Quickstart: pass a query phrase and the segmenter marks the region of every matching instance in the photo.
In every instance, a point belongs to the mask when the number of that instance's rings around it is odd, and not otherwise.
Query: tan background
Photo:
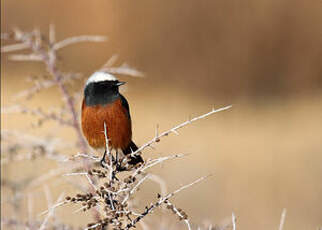
[[[315,229],[322,224],[322,164],[321,129],[322,115],[322,50],[321,46],[322,30],[322,5],[321,1],[279,0],[245,1],[230,0],[200,1],[186,0],[160,1],[141,0],[53,1],[44,0],[24,1],[1,1],[1,31],[6,31],[15,26],[28,30],[37,27],[47,33],[49,22],[56,25],[58,39],[81,34],[101,34],[110,37],[107,43],[77,45],[63,50],[60,54],[62,61],[61,67],[66,71],[81,72],[86,76],[102,65],[114,53],[120,54],[120,62],[125,61],[147,74],[145,79],[121,78],[128,81],[126,96],[130,103],[134,126],[134,139],[141,144],[153,137],[156,124],[163,130],[185,120],[190,116],[206,112],[214,106],[234,105],[233,109],[197,123],[180,131],[181,135],[166,138],[155,151],[164,155],[172,153],[192,153],[184,160],[169,163],[153,171],[166,179],[171,190],[200,176],[212,173],[213,177],[200,185],[177,196],[176,201],[196,223],[208,220],[219,223],[234,211],[238,219],[238,229],[277,229],[281,212],[284,207],[288,210],[285,229]],[[10,105],[12,95],[26,87],[24,77],[44,72],[43,66],[37,64],[8,62],[4,54],[1,60],[1,105]],[[53,166],[38,162],[19,167],[2,167],[2,177],[18,179],[24,176],[41,174]],[[2,116],[2,127],[6,129],[21,129],[30,131],[29,117],[14,116]],[[60,103],[56,92],[53,88],[29,103],[33,106],[46,106]],[[78,215],[69,213],[73,209],[61,209],[57,214],[77,225],[83,224]],[[35,212],[46,208],[42,190],[37,188],[40,195]],[[68,188],[51,185],[55,195]],[[73,138],[73,132],[60,132],[59,137]],[[76,90],[82,90],[82,81],[72,86]],[[35,133],[48,133],[48,129],[30,130]]]

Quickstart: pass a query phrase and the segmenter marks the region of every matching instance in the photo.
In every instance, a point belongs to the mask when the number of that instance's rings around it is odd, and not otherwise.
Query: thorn
[[[179,133],[175,130],[173,130],[171,131],[177,135],[179,135]]]

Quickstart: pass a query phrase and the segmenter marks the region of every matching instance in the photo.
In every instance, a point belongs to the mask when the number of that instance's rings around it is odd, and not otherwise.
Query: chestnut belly
[[[131,125],[131,121],[127,112],[125,108],[123,107],[120,99],[118,99],[113,102],[107,105],[103,105],[87,106],[83,100],[82,107],[82,118],[81,120],[83,133],[87,140],[90,146],[94,148],[105,148],[104,121],[106,124],[107,130],[107,134],[109,141],[109,147],[113,149],[124,149],[130,144],[132,136]]]

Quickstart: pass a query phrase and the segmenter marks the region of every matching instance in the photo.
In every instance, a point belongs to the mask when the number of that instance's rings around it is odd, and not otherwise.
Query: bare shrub
[[[149,229],[143,220],[161,206],[186,224],[187,229],[202,228],[192,224],[188,215],[170,199],[180,192],[206,179],[208,176],[202,177],[169,193],[163,189],[164,183],[159,177],[148,172],[153,167],[165,161],[181,158],[186,154],[178,154],[150,159],[145,159],[144,163],[133,167],[127,164],[127,158],[119,159],[109,150],[107,163],[103,169],[100,165],[100,156],[91,154],[80,128],[79,119],[79,112],[76,105],[81,95],[73,93],[67,85],[82,78],[81,74],[61,72],[57,63],[57,52],[65,47],[83,42],[104,42],[107,37],[87,35],[67,38],[61,41],[56,42],[54,26],[50,26],[48,38],[40,33],[37,29],[30,32],[24,32],[16,29],[11,33],[1,35],[1,39],[13,41],[16,43],[1,47],[1,52],[5,53],[29,50],[29,54],[11,54],[8,58],[14,61],[30,61],[43,63],[49,75],[28,79],[33,83],[32,87],[17,94],[16,99],[26,98],[30,99],[37,95],[40,91],[55,87],[59,89],[63,103],[62,107],[47,111],[41,108],[34,109],[20,104],[16,101],[14,105],[3,109],[3,113],[17,113],[29,114],[37,118],[36,127],[43,125],[46,121],[54,121],[60,126],[68,127],[72,129],[77,137],[75,143],[69,143],[59,140],[57,136],[36,136],[19,132],[19,130],[1,130],[1,138],[4,143],[1,165],[14,164],[19,161],[34,160],[40,158],[56,162],[58,167],[51,170],[37,178],[33,178],[21,184],[15,184],[5,178],[2,179],[2,187],[6,187],[13,191],[12,205],[20,206],[23,199],[28,201],[28,213],[30,217],[26,222],[17,217],[4,216],[1,221],[2,226],[17,227],[24,227],[30,229],[73,229],[73,227],[58,221],[49,221],[55,217],[55,209],[61,206],[72,205],[77,205],[76,212],[91,212],[94,220],[84,229],[131,229],[137,227],[139,223],[143,229]],[[163,138],[173,133],[177,135],[179,129],[196,121],[207,117],[218,112],[229,109],[231,105],[218,109],[213,109],[209,112],[189,120],[163,132],[159,132],[158,127],[155,136],[140,147],[131,155],[139,155],[147,148],[156,144]],[[153,180],[159,182],[162,191],[155,195],[155,201],[140,200],[146,203],[145,210],[137,210],[134,204],[138,199],[137,190],[148,180]],[[46,184],[48,180],[55,177],[64,178],[80,191],[75,195],[67,195],[62,192],[54,203],[50,190]],[[32,202],[32,192],[26,192],[41,184],[47,197],[48,209],[33,219]],[[111,73],[123,74],[133,76],[143,76],[141,72],[126,65],[114,66],[117,56],[113,56],[101,69]],[[235,215],[232,215],[231,222],[222,227],[207,225],[205,229],[236,229]],[[62,147],[71,145],[80,151],[72,156],[62,153]],[[85,178],[87,182],[86,186],[73,180],[67,180],[71,177],[78,177]],[[126,172],[119,172],[119,165],[126,169]],[[108,137],[105,130],[106,143],[108,143]]]

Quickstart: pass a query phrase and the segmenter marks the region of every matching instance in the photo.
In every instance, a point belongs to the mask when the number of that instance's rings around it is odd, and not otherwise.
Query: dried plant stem
[[[161,196],[157,202],[153,204],[149,207],[147,207],[145,211],[139,216],[133,220],[132,219],[131,223],[124,229],[127,230],[135,226],[136,224],[137,223],[147,215],[151,213],[154,209],[158,207],[166,201],[172,197],[176,194],[202,181],[209,177],[210,176],[204,176],[206,177],[202,177],[189,184],[183,186],[171,193],[164,197]]]
[[[86,153],[88,149],[87,146],[87,144],[82,134],[81,129],[79,124],[78,115],[75,109],[74,102],[72,98],[68,92],[67,91],[66,87],[61,80],[61,79],[58,74],[56,77],[56,79],[57,83],[66,101],[72,116],[72,124],[77,134],[79,143],[80,144],[80,148],[83,153]],[[54,71],[53,74],[55,73]]]
[[[287,210],[284,208],[282,212],[280,221],[279,230],[283,230],[284,225],[286,216]]]
[[[109,140],[107,134],[107,129],[105,121],[104,123],[104,131],[105,143],[105,147],[106,155],[108,156],[109,160],[109,165],[107,165],[107,166],[109,170],[109,178],[112,183],[114,179],[114,172],[113,163],[113,159],[112,154],[109,147]]]
[[[78,153],[72,156],[65,160],[68,161],[72,161],[77,159],[78,158],[83,158],[91,160],[95,162],[99,162],[100,160],[101,159],[97,156],[88,154],[80,153]]]
[[[107,41],[107,37],[103,36],[99,36],[95,35],[94,36],[88,35],[82,35],[80,36],[70,37],[54,44],[53,47],[54,50],[58,50],[67,46],[71,46],[70,45],[82,42],[103,42]],[[54,40],[54,38],[51,39]]]
[[[214,109],[211,111],[205,114],[195,117],[184,122],[168,130],[163,132],[160,134],[159,135],[157,131],[157,135],[151,140],[147,142],[139,148],[137,148],[139,149],[131,154],[133,155],[137,154],[146,148],[151,146],[154,142],[155,143],[159,142],[161,137],[167,136],[171,133],[173,133],[178,134],[177,130],[183,127],[196,121],[204,118],[216,113],[226,110],[230,109],[233,106],[231,105],[217,109]]]
[[[29,48],[28,44],[22,43],[17,43],[19,44],[6,45],[8,46],[1,47],[1,53],[11,52],[18,51],[22,50],[27,49]]]
[[[15,105],[15,106],[4,108],[5,109],[1,112],[4,114],[15,113],[23,113],[37,116],[44,120],[53,120],[57,122],[62,125],[68,126],[72,126],[73,125],[70,120],[64,119],[59,115],[54,113],[47,113],[43,111],[40,109],[31,109],[21,105]]]
[[[60,203],[61,205],[61,201],[64,195],[63,192],[58,198],[55,205],[52,206],[49,210],[47,215],[41,225],[39,229],[39,230],[43,230],[47,228],[46,227],[48,221],[51,216],[53,216],[55,209]]]
[[[171,206],[172,211],[181,219],[183,219],[187,226],[188,230],[192,230],[191,225],[189,219],[178,210],[176,206],[169,201],[166,201],[166,203],[170,208]]]
[[[162,163],[163,162],[167,160],[173,159],[175,158],[179,158],[189,155],[187,154],[174,154],[176,155],[165,156],[167,157],[162,157],[150,160],[147,161],[146,164],[144,164],[136,170],[133,172],[132,176],[135,177],[136,177],[139,172],[143,172],[152,167]]]
[[[232,216],[232,226],[233,230],[236,230],[236,217],[233,211]]]
[[[141,184],[147,179],[148,179],[149,175],[145,175],[130,191],[126,196],[122,202],[122,204],[125,204],[133,193],[134,193]]]

